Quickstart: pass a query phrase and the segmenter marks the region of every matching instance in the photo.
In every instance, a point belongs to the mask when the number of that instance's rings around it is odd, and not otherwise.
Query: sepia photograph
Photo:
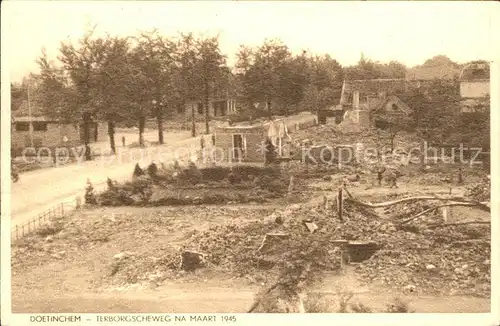
[[[2,183],[2,220],[2,247],[9,240],[10,256],[2,249],[2,287],[10,282],[11,314],[31,314],[30,322],[70,323],[83,314],[227,314],[220,317],[201,315],[189,321],[237,323],[238,314],[269,313],[480,313],[492,313],[492,264],[491,189],[492,161],[490,96],[499,90],[490,85],[498,54],[493,21],[499,17],[495,2],[346,1],[4,1],[2,7],[2,63]],[[93,322],[116,323],[133,320],[98,316]],[[8,316],[2,309],[2,321],[9,325]]]

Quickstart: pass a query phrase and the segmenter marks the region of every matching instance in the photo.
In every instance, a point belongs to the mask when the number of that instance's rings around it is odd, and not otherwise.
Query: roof
[[[332,105],[325,107],[319,110],[322,111],[342,111],[344,110],[342,106],[343,105],[336,104],[338,105]]]
[[[342,90],[342,94],[340,104],[346,104],[350,101],[346,96],[346,94],[350,94],[356,91],[365,96],[372,95],[377,96],[383,92],[390,94],[397,92],[404,91],[406,87],[406,79],[368,79],[366,80],[345,80],[343,86]]]
[[[490,80],[490,68],[489,63],[485,62],[475,62],[466,65],[461,71],[459,76],[460,81],[464,81],[485,80]]]
[[[450,80],[458,77],[460,72],[460,68],[453,67],[449,65],[442,65],[440,66],[418,66],[408,69],[406,76],[406,80],[430,80],[439,79]]]
[[[68,124],[73,124],[74,122],[58,120],[59,119],[52,118],[45,116],[33,116],[32,115],[31,120],[29,116],[21,116],[17,117],[11,117],[12,122],[45,122],[49,123]]]
[[[239,125],[227,126],[220,126],[216,127],[216,132],[227,132],[248,131],[261,131],[265,128],[263,123],[258,123],[260,124]]]
[[[389,101],[394,101],[403,112],[407,115],[409,115],[413,110],[403,101],[398,97],[396,96],[389,96],[380,103],[373,111],[376,112],[382,110]]]
[[[57,122],[57,119],[52,119],[45,116],[32,116],[31,118],[28,116],[21,116],[17,117],[12,117],[12,120],[15,122],[31,122],[29,121],[36,122]]]

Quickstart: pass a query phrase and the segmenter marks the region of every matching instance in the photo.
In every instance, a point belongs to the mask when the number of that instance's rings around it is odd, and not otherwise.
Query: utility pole
[[[193,105],[191,105],[191,112],[192,128],[192,137],[196,137],[196,131],[195,114],[195,110]]]
[[[140,147],[143,147],[145,145],[144,142],[144,133],[146,118],[144,111],[143,111],[141,107],[141,110],[139,118],[139,143]]]
[[[210,116],[209,109],[209,105],[210,107],[209,100],[209,91],[210,93],[209,87],[209,83],[208,78],[206,75],[204,78],[204,93],[205,119],[205,134],[209,135],[209,114]]]
[[[29,78],[28,80],[27,91],[27,99],[29,122],[29,129],[30,145],[33,149],[34,145],[33,135],[32,116],[31,106],[30,95],[30,86],[31,82]]]

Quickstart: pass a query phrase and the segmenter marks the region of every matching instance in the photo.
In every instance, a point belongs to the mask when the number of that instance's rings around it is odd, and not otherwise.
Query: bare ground
[[[199,312],[246,312],[254,300],[254,295],[261,284],[251,279],[235,278],[216,270],[202,269],[192,274],[171,275],[161,283],[144,279],[131,286],[125,286],[116,282],[109,275],[109,269],[114,255],[121,252],[130,251],[142,259],[154,258],[156,253],[176,250],[196,230],[205,230],[216,224],[254,220],[261,220],[279,206],[247,205],[242,206],[228,205],[207,207],[111,208],[84,210],[68,217],[70,225],[81,231],[66,230],[50,239],[34,235],[13,246],[12,287],[12,308],[14,313],[71,312],[115,313],[132,312]],[[370,307],[374,312],[381,311],[396,296],[402,297],[416,312],[490,312],[490,299],[460,296],[410,295],[388,289],[380,284],[361,285],[348,268],[341,276],[328,275],[314,291],[325,292],[332,312],[337,311],[339,297],[336,293],[341,288],[354,292],[353,302],[360,302]],[[400,192],[405,193],[417,190],[437,193],[446,191],[445,187],[432,186],[425,189],[417,185],[391,190],[354,187],[355,194],[376,195],[383,191],[389,193]],[[157,227],[151,228],[152,223],[156,223]]]

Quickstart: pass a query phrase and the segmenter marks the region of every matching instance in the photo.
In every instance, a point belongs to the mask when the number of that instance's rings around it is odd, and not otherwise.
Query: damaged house
[[[217,128],[215,132],[215,147],[223,152],[216,153],[218,162],[221,159],[220,156],[224,152],[224,160],[231,162],[265,162],[265,140],[269,137],[276,149],[276,153],[278,157],[287,156],[284,149],[288,147],[285,144],[291,140],[286,125],[282,120],[275,122],[267,122],[248,125],[243,124],[234,126],[222,126]]]
[[[220,155],[224,155],[224,161],[235,162],[265,162],[265,143],[268,138],[272,141],[278,158],[290,158],[291,155],[290,150],[293,146],[290,134],[297,130],[306,128],[311,126],[317,124],[317,117],[312,114],[298,114],[298,115],[271,121],[266,121],[250,124],[241,123],[241,124],[229,126],[220,126],[215,129],[215,140],[214,144],[218,153],[215,153],[218,163],[222,159]]]
[[[340,102],[340,104],[345,112],[343,119],[343,124],[355,126],[361,128],[367,128],[375,126],[376,122],[374,118],[375,114],[380,114],[384,112],[393,115],[410,115],[411,109],[396,95],[407,91],[408,86],[405,79],[371,79],[367,80],[358,80],[344,81]]]
[[[463,113],[474,112],[478,110],[483,110],[489,108],[490,84],[490,68],[488,62],[484,61],[468,63],[462,70],[459,77],[460,83],[461,111]]]

